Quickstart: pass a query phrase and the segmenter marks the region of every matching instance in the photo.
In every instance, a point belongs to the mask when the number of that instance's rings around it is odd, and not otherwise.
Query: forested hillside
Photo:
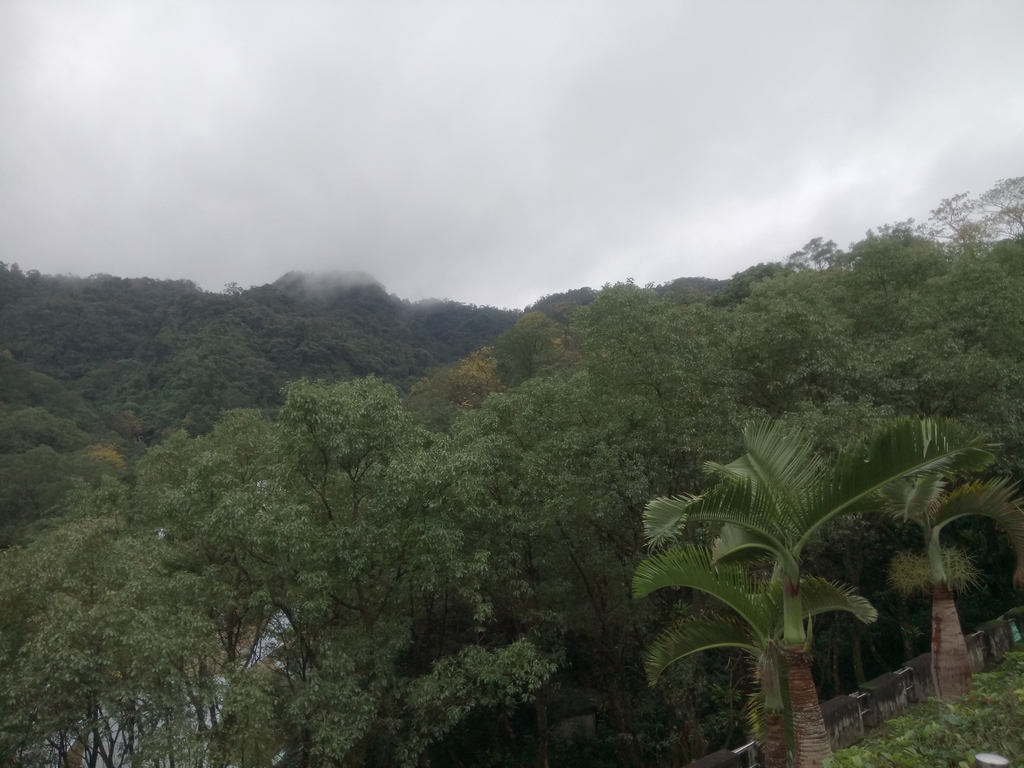
[[[190,282],[119,278],[103,275],[86,278],[42,275],[0,263],[0,436],[0,542],[19,539],[25,524],[40,517],[60,499],[73,477],[95,480],[101,470],[118,467],[180,428],[194,435],[210,431],[224,410],[252,407],[272,417],[282,405],[282,387],[301,377],[337,381],[374,373],[404,390],[436,366],[464,357],[511,327],[519,313],[446,301],[411,303],[390,295],[368,275],[286,275],[273,284],[243,290],[233,284],[220,293],[203,292]]]
[[[745,738],[747,699],[758,687],[746,658],[721,649],[686,657],[648,686],[643,660],[657,632],[687,617],[716,617],[722,607],[697,590],[663,590],[635,601],[632,578],[645,553],[644,508],[656,496],[688,498],[712,488],[705,462],[726,464],[743,454],[742,425],[767,420],[801,431],[826,463],[897,416],[954,419],[970,434],[982,434],[998,459],[976,478],[1024,478],[1024,178],[1004,181],[984,196],[943,201],[924,228],[909,222],[879,227],[845,250],[819,237],[788,257],[754,266],[722,284],[689,280],[656,288],[623,283],[546,297],[522,314],[454,304],[409,305],[370,283],[318,287],[295,275],[261,288],[212,295],[189,284],[112,278],[67,279],[0,269],[0,446],[4,478],[35,470],[54,487],[9,518],[10,525],[49,512],[50,526],[0,558],[0,759],[32,766],[70,757],[115,766],[115,755],[131,751],[142,764],[412,766],[677,766]],[[846,690],[929,648],[930,600],[895,587],[886,574],[896,552],[922,549],[918,527],[880,514],[881,501],[825,526],[800,557],[803,572],[856,588],[879,612],[874,624],[828,612],[812,623],[814,685],[822,699]],[[1016,603],[1013,548],[991,521],[968,517],[948,525],[942,543],[966,554],[979,573],[958,605],[966,629]],[[692,522],[679,534],[692,544],[712,544],[719,530]],[[596,730],[569,740],[565,724],[580,714],[596,714]],[[770,576],[762,561],[750,573]]]
[[[412,303],[398,299],[366,275],[305,275],[290,273],[272,284],[245,290],[231,284],[221,293],[203,292],[190,282],[118,278],[104,275],[82,278],[22,273],[15,264],[0,268],[0,346],[16,360],[69,386],[102,415],[113,419],[130,410],[147,434],[184,425],[193,433],[209,431],[223,408],[262,408],[269,413],[280,406],[282,385],[303,376],[337,380],[374,373],[404,389],[433,367],[463,357],[513,325],[516,312],[444,301]]]

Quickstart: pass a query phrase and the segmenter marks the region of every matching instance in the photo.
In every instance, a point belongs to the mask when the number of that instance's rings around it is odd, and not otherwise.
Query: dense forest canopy
[[[523,313],[444,302],[409,304],[362,275],[318,282],[293,273],[270,285],[209,294],[188,283],[144,279],[51,277],[0,265],[0,541],[0,753],[3,761],[35,766],[68,759],[112,766],[128,752],[138,764],[237,765],[679,765],[744,737],[746,698],[756,687],[747,661],[724,651],[688,657],[648,687],[642,660],[656,632],[682,617],[712,615],[718,606],[696,590],[632,599],[632,576],[645,554],[642,512],[653,497],[698,495],[710,486],[703,466],[740,456],[742,424],[771,418],[804,434],[826,460],[894,416],[945,417],[986,436],[998,458],[986,476],[1024,480],[1024,178],[1003,180],[987,193],[944,200],[924,227],[906,222],[880,227],[844,250],[818,237],[784,260],[757,265],[723,282],[687,278],[660,287],[623,283],[544,297]],[[927,602],[892,586],[885,573],[896,552],[921,548],[915,527],[865,513],[827,525],[802,554],[804,571],[857,588],[879,611],[870,627],[845,614],[827,614],[814,623],[814,682],[822,698],[842,692],[928,648]],[[959,610],[968,628],[1015,604],[1012,550],[991,523],[966,519],[949,525],[943,543],[969,554],[980,575]],[[580,713],[596,713],[597,728],[586,740],[568,741],[561,726]],[[685,532],[693,544],[710,544],[718,531],[696,524]]]

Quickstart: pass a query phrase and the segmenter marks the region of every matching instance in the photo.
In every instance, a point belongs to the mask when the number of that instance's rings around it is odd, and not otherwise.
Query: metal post
[[[978,753],[975,757],[975,768],[999,768],[1011,765],[1008,759],[993,753]]]

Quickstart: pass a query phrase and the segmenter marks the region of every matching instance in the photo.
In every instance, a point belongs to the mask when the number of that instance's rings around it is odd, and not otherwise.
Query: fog
[[[549,292],[631,278],[643,283],[697,275],[721,278],[761,261],[783,258],[817,235],[848,245],[870,227],[911,217],[921,220],[945,196],[988,189],[1000,178],[1024,175],[1024,4],[1014,1],[865,3],[531,2],[500,3],[8,2],[0,5],[0,260],[43,272],[187,278],[210,290],[271,282],[287,272],[366,272],[396,294],[414,300],[430,297],[520,307]]]

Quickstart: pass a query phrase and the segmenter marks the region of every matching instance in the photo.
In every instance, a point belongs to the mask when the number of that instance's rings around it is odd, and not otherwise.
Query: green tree
[[[727,465],[710,464],[708,469],[723,481],[697,498],[657,498],[649,504],[644,518],[648,541],[656,545],[676,538],[687,521],[725,524],[714,550],[718,561],[759,554],[773,558],[777,577],[783,584],[783,632],[792,706],[798,768],[818,767],[831,752],[822,720],[811,670],[801,599],[801,558],[806,545],[824,525],[841,515],[864,510],[876,492],[899,478],[943,470],[951,475],[984,467],[992,456],[982,449],[981,439],[950,421],[902,419],[891,423],[866,442],[844,451],[831,466],[815,455],[807,438],[774,422],[751,423],[744,428],[745,455]]]
[[[503,380],[510,384],[515,384],[535,376],[558,359],[562,346],[560,326],[541,311],[528,312],[518,319],[514,327],[499,336],[494,346],[494,352]]]
[[[713,564],[711,550],[693,547],[676,547],[667,552],[650,557],[639,565],[633,583],[634,596],[643,597],[663,587],[687,587],[705,592],[732,609],[733,615],[723,617],[712,615],[687,618],[661,633],[652,646],[646,664],[648,678],[652,686],[667,666],[688,655],[713,648],[730,647],[745,651],[755,662],[763,696],[766,726],[765,746],[767,768],[786,768],[787,754],[784,693],[782,686],[786,678],[781,646],[783,631],[782,585],[778,580],[757,581],[739,567]],[[877,619],[877,613],[866,600],[822,579],[804,578],[800,586],[803,619],[809,619],[827,611],[846,611],[867,624]]]
[[[475,351],[468,358],[441,368],[413,385],[405,401],[405,406],[427,426],[439,431],[448,430],[460,412],[480,407],[489,395],[501,389],[497,362],[488,346]]]
[[[966,483],[954,488],[947,480],[937,476],[928,476],[892,484],[879,493],[881,508],[895,519],[918,526],[923,536],[925,554],[919,568],[906,568],[914,563],[904,558],[898,585],[906,592],[916,588],[931,593],[932,625],[931,644],[932,674],[937,695],[944,699],[952,699],[967,693],[971,684],[971,664],[952,593],[957,574],[950,568],[950,555],[941,548],[940,534],[949,523],[967,516],[978,516],[992,519],[1009,537],[1017,563],[1013,578],[1014,585],[1019,588],[1024,584],[1024,514],[1014,496],[1014,488],[1004,480]]]
[[[773,416],[796,410],[806,404],[821,406],[831,398],[849,396],[854,367],[851,353],[854,345],[854,325],[838,303],[839,284],[842,274],[809,270],[782,278],[778,278],[756,285],[742,306],[734,311],[735,332],[725,347],[731,354],[730,363],[738,380],[738,397],[744,404]]]
[[[388,762],[412,766],[472,709],[525,698],[550,675],[549,664],[529,642],[479,643],[489,610],[477,587],[485,563],[465,544],[461,476],[472,457],[416,426],[392,387],[372,377],[336,385],[302,382],[289,386],[277,425],[250,411],[230,413],[209,435],[193,439],[182,433],[148,454],[139,469],[139,502],[151,521],[182,548],[181,565],[208,586],[209,599],[200,602],[221,641],[223,655],[244,669],[255,647],[273,647],[269,691],[284,752],[297,764]],[[226,705],[220,723],[219,753],[236,760],[252,728],[238,723],[253,710],[242,709],[232,719]]]
[[[832,240],[825,242],[822,237],[817,237],[808,242],[803,248],[787,257],[786,265],[797,271],[808,270],[822,270],[844,266],[845,255]]]
[[[219,698],[217,680],[196,662],[212,654],[211,633],[202,615],[193,609],[192,596],[167,580],[165,568],[173,545],[150,530],[133,530],[126,520],[124,490],[111,482],[97,491],[81,492],[74,497],[76,513],[62,525],[26,547],[0,551],[0,692],[0,756],[6,764],[30,766],[78,764],[115,768],[130,760],[153,764],[168,759],[194,764],[207,762],[209,742],[203,737],[208,717]],[[202,707],[189,709],[189,700],[202,700]]]

